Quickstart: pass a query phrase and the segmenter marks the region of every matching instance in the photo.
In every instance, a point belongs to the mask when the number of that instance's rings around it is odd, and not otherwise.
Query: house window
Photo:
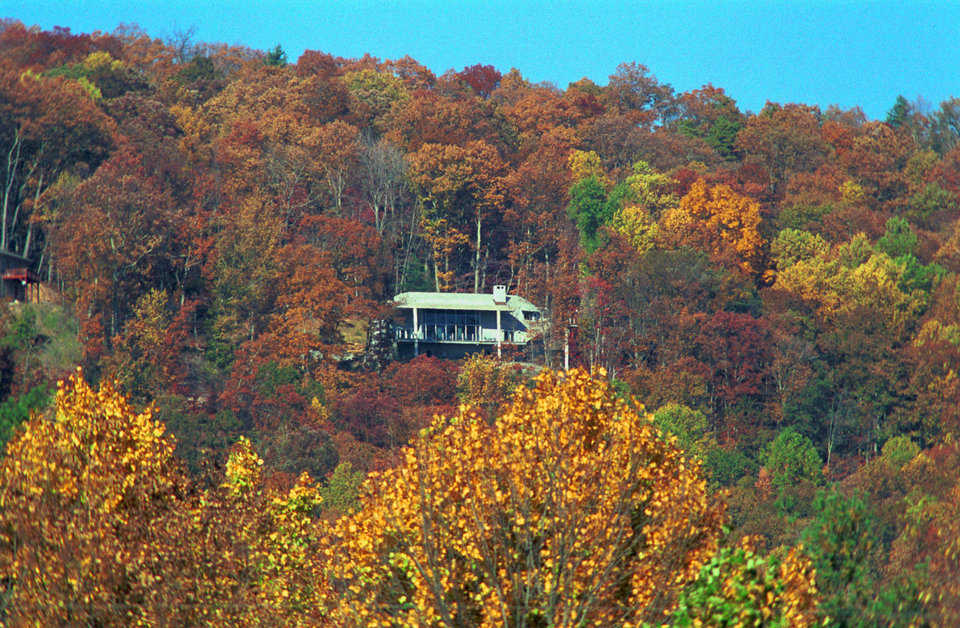
[[[523,313],[524,320],[529,321],[536,321],[540,320],[540,312],[536,311],[528,311],[524,310]]]
[[[480,312],[465,310],[424,310],[420,319],[420,339],[431,341],[474,342],[479,341],[481,334],[481,319]]]

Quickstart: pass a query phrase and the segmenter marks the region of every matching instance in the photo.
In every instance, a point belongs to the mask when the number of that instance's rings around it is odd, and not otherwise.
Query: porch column
[[[496,326],[497,352],[498,358],[502,358],[502,341],[503,333],[501,327],[501,312],[498,308],[496,311]]]
[[[418,309],[414,306],[412,310],[413,314],[413,329],[414,347],[414,351],[415,357],[419,355],[419,337],[418,314]]]

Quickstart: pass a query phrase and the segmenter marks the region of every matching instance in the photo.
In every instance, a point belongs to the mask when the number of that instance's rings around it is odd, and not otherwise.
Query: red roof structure
[[[42,280],[39,274],[30,268],[31,260],[10,252],[0,250],[0,298],[11,298],[17,300],[38,302],[40,297],[40,287]]]
[[[39,275],[30,269],[26,268],[11,268],[4,271],[2,275],[2,280],[17,280],[24,284],[40,283],[41,279]]]

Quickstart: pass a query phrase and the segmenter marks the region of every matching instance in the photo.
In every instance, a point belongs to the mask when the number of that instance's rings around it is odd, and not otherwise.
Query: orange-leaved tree
[[[370,478],[361,490],[360,511],[337,522],[327,549],[327,571],[338,603],[330,618],[339,625],[617,625],[661,620],[675,605],[677,594],[716,550],[723,518],[723,505],[709,501],[700,467],[659,434],[652,422],[633,403],[616,398],[610,384],[579,369],[563,373],[543,372],[533,389],[520,388],[511,407],[492,425],[466,409],[448,421],[439,420],[404,450],[401,466]]]
[[[693,184],[687,194],[681,199],[678,207],[666,210],[661,221],[662,235],[667,244],[691,246],[706,251],[722,262],[738,268],[748,275],[760,274],[764,269],[763,251],[765,242],[760,232],[760,206],[756,200],[738,193],[728,186],[722,184],[711,187],[701,178]]]

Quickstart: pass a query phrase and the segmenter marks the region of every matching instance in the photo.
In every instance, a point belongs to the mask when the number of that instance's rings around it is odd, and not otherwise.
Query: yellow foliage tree
[[[410,94],[400,78],[388,72],[379,71],[371,68],[362,68],[345,74],[343,80],[347,87],[351,96],[369,110],[369,118],[379,128],[383,128],[385,124],[384,118],[393,108],[410,100]]]
[[[822,315],[828,318],[855,311],[859,306],[883,314],[891,332],[899,336],[925,307],[927,297],[918,289],[904,289],[902,280],[907,269],[885,254],[874,251],[865,235],[859,233],[851,241],[828,250],[820,246],[819,253],[801,260],[781,270],[778,275],[776,286],[817,305]]]
[[[0,613],[8,625],[317,625],[329,600],[318,558],[319,529],[313,513],[321,501],[316,487],[304,476],[289,491],[267,490],[260,479],[261,461],[244,439],[231,452],[224,485],[203,491],[190,487],[173,455],[175,442],[148,410],[137,413],[110,383],[93,390],[78,375],[58,388],[54,420],[33,416],[20,437],[10,443],[0,466],[0,581],[5,589]]]
[[[701,179],[694,183],[676,208],[665,210],[661,220],[661,232],[667,244],[673,246],[684,245],[702,249],[720,260],[728,260],[746,273],[754,275],[763,271],[763,249],[765,242],[759,231],[760,221],[760,206],[756,200],[737,193],[727,185],[709,186]]]
[[[625,183],[629,188],[635,203],[643,208],[654,217],[658,217],[666,210],[677,206],[679,199],[673,191],[676,183],[672,178],[665,174],[655,171],[647,162],[639,161],[633,164],[633,174],[626,178]]]
[[[318,556],[321,531],[314,516],[321,503],[319,491],[307,474],[303,474],[289,491],[268,490],[264,487],[261,475],[263,462],[245,437],[231,451],[226,467],[226,480],[217,492],[209,491],[193,513],[194,526],[189,540],[219,564],[209,583],[204,602],[186,624],[218,623],[247,626],[284,624],[290,626],[313,625],[322,622],[325,608],[329,602]]]
[[[93,71],[98,70],[112,70],[117,71],[123,69],[123,64],[120,60],[114,59],[107,51],[98,51],[89,54],[83,61],[82,64],[85,69]]]
[[[630,205],[618,211],[614,216],[611,222],[611,227],[629,240],[634,247],[641,253],[646,253],[655,245],[659,236],[659,228],[645,207],[636,205]]]
[[[616,398],[609,384],[578,369],[565,373],[544,372],[533,389],[520,388],[510,409],[492,425],[465,409],[448,422],[440,420],[404,451],[401,466],[369,478],[361,490],[361,510],[336,523],[327,549],[328,573],[337,605],[330,618],[338,625],[388,626],[467,625],[634,625],[643,621],[662,621],[675,605],[677,594],[716,550],[724,508],[709,501],[699,465],[660,437],[655,427],[632,403]]]
[[[483,411],[489,418],[493,417],[495,412],[506,405],[519,383],[520,377],[519,366],[510,366],[483,354],[475,354],[466,359],[459,374],[457,383],[459,400],[461,404]]]
[[[54,420],[35,417],[27,422],[23,434],[9,444],[0,467],[0,575],[7,587],[7,620],[10,624],[75,625],[111,625],[144,619],[135,600],[145,598],[160,577],[156,565],[163,559],[154,535],[162,532],[150,524],[184,497],[184,483],[173,455],[174,441],[148,411],[136,413],[109,383],[94,391],[78,375],[58,388]]]
[[[859,205],[866,199],[866,192],[862,186],[851,180],[845,180],[839,187],[839,189],[843,202],[850,205]]]
[[[573,149],[568,158],[568,166],[570,170],[572,181],[576,182],[587,178],[594,177],[602,184],[606,187],[610,185],[610,182],[604,171],[602,163],[598,154],[594,151],[585,151]]]

